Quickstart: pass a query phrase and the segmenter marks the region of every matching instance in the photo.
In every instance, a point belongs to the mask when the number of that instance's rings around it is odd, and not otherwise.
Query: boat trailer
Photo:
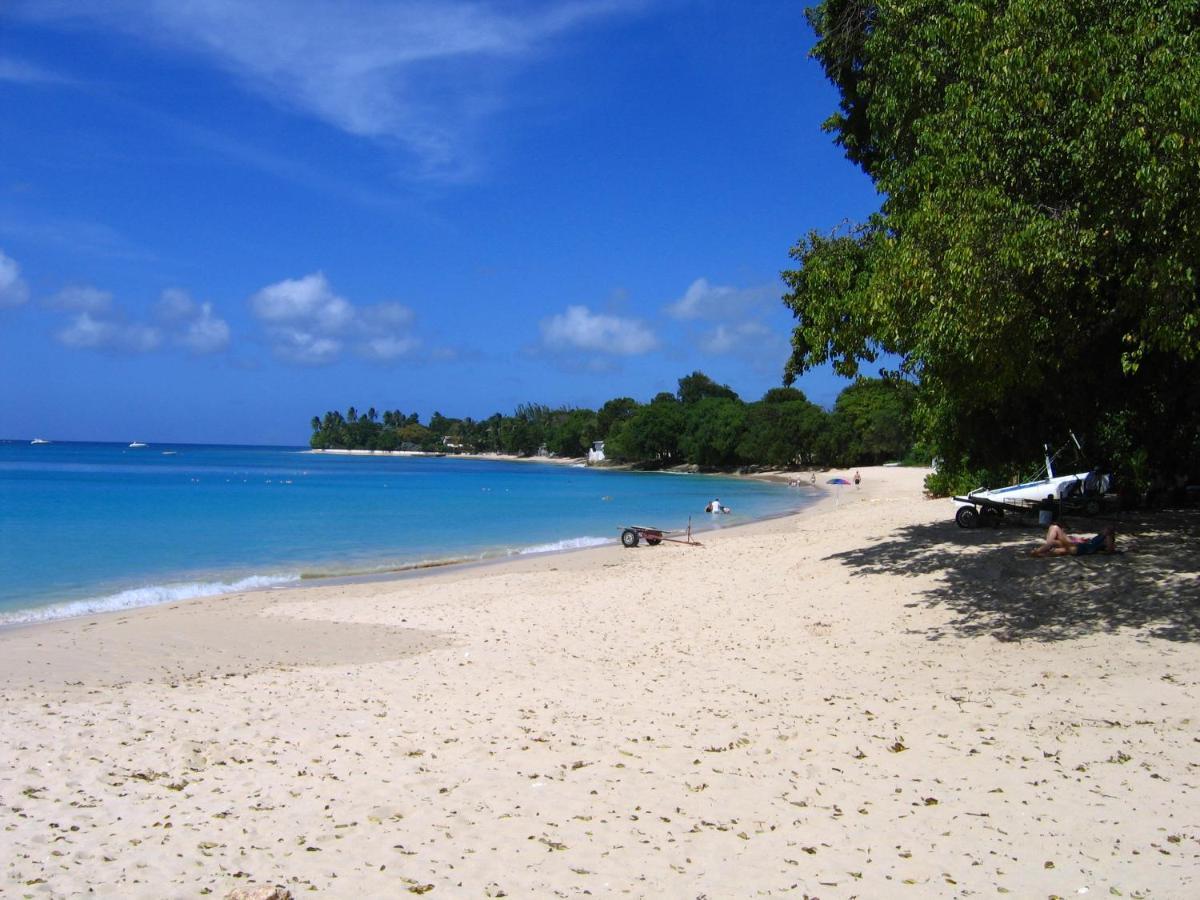
[[[697,547],[702,546],[699,542],[692,539],[691,517],[685,532],[669,532],[656,527],[632,525],[622,527],[621,542],[624,547],[629,548],[637,547],[643,538],[649,546],[656,546],[665,541]],[[683,537],[670,537],[674,535],[683,535]]]

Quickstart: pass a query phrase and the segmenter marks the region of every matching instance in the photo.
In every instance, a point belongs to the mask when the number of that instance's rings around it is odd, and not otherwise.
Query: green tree
[[[428,450],[436,448],[437,438],[430,430],[419,424],[407,424],[398,429],[397,436],[402,449],[414,448]]]
[[[630,419],[640,406],[633,398],[623,397],[610,400],[603,404],[597,414],[597,439],[607,439],[615,426]]]
[[[1158,470],[1200,464],[1195,437],[1200,426],[1200,137],[1200,32],[1194,0],[975,0],[898,3],[826,0],[808,12],[819,41],[812,52],[841,94],[840,110],[825,123],[849,156],[873,179],[883,199],[880,211],[860,226],[833,237],[810,233],[791,251],[798,268],[784,274],[797,323],[786,379],[826,362],[850,377],[885,351],[899,356],[901,369],[919,380],[918,420],[934,448],[946,459],[996,468],[1036,458],[1039,445],[1072,429],[1096,452],[1118,455],[1143,446]]]
[[[558,455],[572,457],[586,456],[592,442],[598,432],[597,415],[594,411],[586,409],[564,410],[548,433],[546,442],[548,451]]]
[[[673,394],[664,392],[659,394],[648,404],[639,408],[633,416],[623,422],[611,433],[606,446],[606,454],[618,460],[634,462],[650,462],[667,465],[677,462],[680,453],[679,442],[685,426],[684,407]]]
[[[679,447],[688,462],[702,466],[730,466],[740,463],[739,448],[746,430],[746,407],[741,401],[724,397],[705,397],[686,407],[685,418],[685,430]]]
[[[913,442],[912,411],[915,388],[908,382],[878,379],[861,378],[841,391],[835,403],[833,417],[846,422],[845,434],[847,442],[838,448],[839,461],[849,464],[870,465],[905,458]]]
[[[750,462],[782,468],[798,464],[810,464],[824,460],[819,458],[823,449],[821,438],[827,427],[828,413],[807,400],[802,392],[793,388],[776,388],[767,392],[762,401],[749,405],[746,412],[746,430],[738,451],[740,456]]]
[[[727,385],[719,385],[708,376],[699,371],[695,371],[689,375],[679,379],[677,397],[685,405],[691,405],[705,398],[722,398],[734,400],[739,400],[738,395]]]

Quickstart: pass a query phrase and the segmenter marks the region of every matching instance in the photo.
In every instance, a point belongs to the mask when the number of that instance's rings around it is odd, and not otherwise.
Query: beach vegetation
[[[773,467],[784,468],[796,465],[834,464],[835,457],[830,451],[835,445],[824,437],[830,425],[830,415],[824,410],[807,400],[803,393],[793,388],[768,390],[761,401],[750,405],[747,412],[747,428],[739,448],[742,458]],[[847,465],[858,460],[846,460]]]
[[[685,407],[673,393],[661,392],[652,399],[650,403],[640,407],[616,428],[606,441],[606,453],[617,461],[650,463],[666,466],[675,464],[681,461],[680,442],[686,423]]]
[[[738,394],[727,385],[721,385],[702,372],[696,371],[679,379],[677,397],[682,404],[689,406],[708,398],[738,400]]]
[[[449,453],[497,453],[527,457],[542,451],[558,457],[583,458],[595,442],[604,441],[606,459],[650,469],[687,464],[706,469],[729,469],[753,466],[780,468],[864,465],[912,456],[912,386],[879,379],[860,379],[845,389],[829,411],[809,401],[803,392],[793,387],[772,388],[758,401],[746,403],[728,386],[718,384],[699,371],[680,378],[678,392],[661,392],[644,404],[630,397],[613,398],[597,410],[530,403],[519,405],[512,415],[496,413],[486,419],[454,418],[436,412],[422,425],[418,416],[397,410],[360,416],[354,408],[313,418],[310,445],[316,449],[398,450]]]
[[[680,450],[685,460],[689,463],[705,467],[726,467],[740,464],[745,460],[739,452],[747,427],[747,406],[739,400],[718,396],[707,396],[686,407],[684,432],[680,441]]]
[[[828,233],[810,232],[792,248],[785,301],[796,317],[785,381],[824,364],[849,378],[878,363],[899,360],[887,381],[912,384],[911,401],[922,441],[944,462],[941,479],[983,470],[1001,478],[1041,457],[1042,442],[1077,434],[1092,462],[1144,483],[1200,472],[1200,165],[1200,59],[1194,3],[1189,0],[1130,0],[1120,3],[1031,0],[889,3],[872,0],[823,0],[807,12],[818,40],[811,53],[841,95],[839,107],[824,125],[835,141],[874,182],[882,201],[876,214]],[[852,432],[869,443],[848,452],[887,455],[889,425],[882,419],[864,430],[855,397]]]

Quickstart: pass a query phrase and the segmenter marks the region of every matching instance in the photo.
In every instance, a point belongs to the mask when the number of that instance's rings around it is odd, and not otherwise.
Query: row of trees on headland
[[[913,449],[912,411],[914,388],[906,382],[863,378],[843,389],[830,412],[809,401],[800,390],[790,387],[771,388],[759,401],[745,402],[728,386],[717,383],[699,371],[679,379],[677,393],[662,392],[644,404],[630,397],[613,398],[597,409],[553,408],[535,403],[520,405],[511,416],[498,413],[484,419],[450,418],[436,412],[423,424],[416,413],[350,409],[311,419],[313,449],[418,450],[429,452],[472,453],[488,452],[527,456],[542,450],[558,456],[583,457],[595,441],[604,441],[606,459],[650,468],[692,464],[709,469],[756,465],[773,467],[866,465],[904,458]]]

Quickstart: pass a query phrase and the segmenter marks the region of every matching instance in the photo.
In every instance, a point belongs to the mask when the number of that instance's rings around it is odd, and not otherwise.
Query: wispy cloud
[[[762,323],[752,320],[744,322],[731,324],[722,323],[702,337],[700,345],[707,353],[724,354],[763,346],[763,342],[770,342],[778,337]]]
[[[18,306],[24,304],[29,299],[29,289],[20,274],[20,268],[16,261],[9,257],[0,250],[0,308]]]
[[[55,293],[44,298],[40,303],[51,309],[78,313],[105,314],[111,310],[113,302],[113,294],[90,285],[70,285]]]
[[[543,320],[540,325],[543,348],[555,352],[568,352],[574,350],[585,350],[605,354],[626,356],[644,354],[658,347],[658,340],[651,329],[639,320],[591,312],[585,305],[571,305],[563,312]]]
[[[0,82],[5,82],[28,85],[38,85],[67,84],[72,83],[72,79],[29,62],[11,57],[0,56]]]
[[[34,242],[76,256],[85,256],[143,262],[156,260],[154,254],[134,243],[111,227],[100,223],[55,216],[27,205],[22,208],[12,207],[0,210],[0,234],[21,240]]]
[[[401,304],[389,302],[357,306],[336,293],[326,276],[321,271],[296,279],[286,279],[264,287],[251,297],[249,303],[252,312],[262,325],[275,356],[285,361],[303,365],[322,365],[336,362],[347,348],[365,358],[378,362],[389,362],[413,356],[422,344],[412,330],[415,317],[411,309]]]
[[[252,92],[352,135],[397,142],[411,153],[420,174],[442,178],[462,177],[472,170],[471,136],[483,122],[505,106],[505,79],[570,32],[645,7],[651,0],[533,0],[518,4],[489,0],[357,0],[300,3],[287,0],[260,0],[252,5],[225,0],[107,0],[103,3],[61,1],[56,3],[18,4],[17,14],[44,21],[77,20],[154,41],[200,56],[230,73]]]

